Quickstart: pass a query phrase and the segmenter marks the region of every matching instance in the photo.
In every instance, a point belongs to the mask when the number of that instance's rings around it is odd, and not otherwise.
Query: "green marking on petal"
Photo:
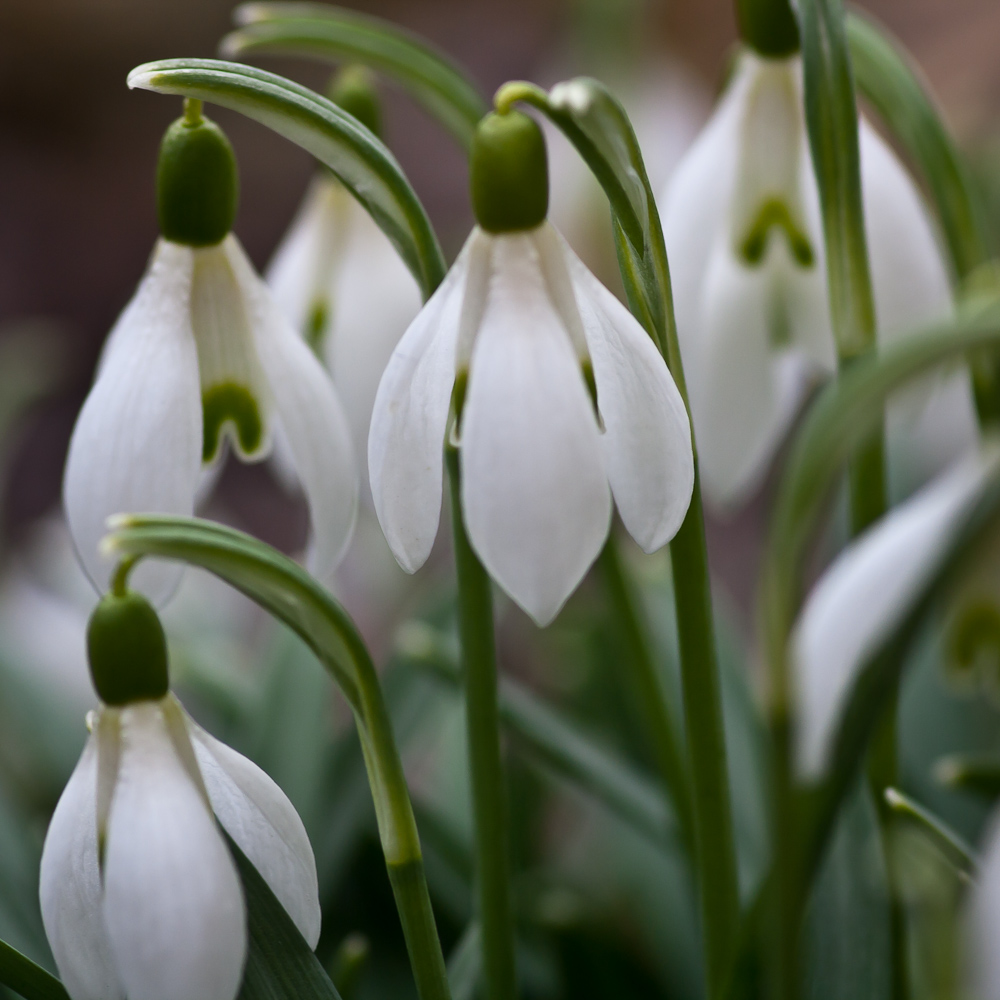
[[[598,406],[598,400],[596,380],[591,360],[587,358],[581,361],[581,369],[582,373],[594,411],[595,416],[601,429],[604,430]]]
[[[739,248],[740,255],[749,266],[757,266],[763,262],[772,228],[778,228],[784,231],[794,260],[803,268],[811,268],[815,262],[815,255],[808,237],[798,228],[787,205],[779,199],[769,199],[762,205]]]
[[[235,432],[234,441],[243,455],[250,456],[261,447],[263,440],[263,422],[258,405],[253,395],[246,387],[234,382],[223,382],[205,389],[202,396],[203,414],[203,463],[209,463],[217,455],[222,435],[228,424]]]
[[[304,333],[305,339],[314,352],[319,356],[321,353],[327,330],[330,317],[330,311],[327,300],[319,297],[312,305],[308,313]]]

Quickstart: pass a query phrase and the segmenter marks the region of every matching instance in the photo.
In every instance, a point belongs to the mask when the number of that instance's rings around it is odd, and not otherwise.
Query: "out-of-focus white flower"
[[[274,426],[280,425],[309,503],[313,534],[313,564],[318,574],[329,577],[348,543],[357,506],[358,481],[347,423],[331,382],[312,352],[278,309],[235,237],[230,234],[218,245],[195,249],[160,238],[142,283],[109,336],[94,385],[79,416],[70,445],[64,484],[65,509],[81,560],[98,589],[105,590],[114,565],[97,551],[108,516],[120,512],[192,513],[202,466],[215,460],[227,439],[241,459],[258,460],[269,454]],[[171,588],[176,571],[142,566],[136,579],[140,589],[160,597]]]
[[[366,457],[369,423],[378,383],[394,347],[422,306],[418,286],[391,243],[352,195],[333,177],[323,172],[314,177],[301,207],[265,275],[280,308],[324,360],[344,405],[357,455]]]
[[[803,114],[800,58],[767,59],[745,52],[718,109],[673,176],[663,200],[664,232],[671,265],[676,311],[704,487],[709,501],[722,508],[739,503],[759,484],[811,381],[835,371],[835,346],[829,319],[821,216]],[[948,278],[931,222],[914,183],[886,144],[863,119],[860,124],[860,155],[865,218],[880,343],[886,343],[912,327],[945,316],[952,306]],[[976,439],[976,424],[967,372],[963,369],[928,380],[889,404],[887,422],[891,471],[904,487],[942,469]]]
[[[855,679],[879,646],[897,626],[930,577],[996,469],[997,456],[976,454],[922,489],[849,545],[820,579],[807,600],[793,633],[792,648],[798,771],[804,778],[819,778],[827,766],[836,730]]]
[[[444,282],[403,336],[388,365],[376,397],[369,443],[369,468],[376,511],[390,547],[403,568],[412,573],[426,561],[437,531],[442,497],[442,449],[455,381],[468,377],[457,435],[462,461],[462,508],[471,544],[494,580],[540,624],[549,623],[581,580],[608,536],[613,496],[625,526],[647,552],[661,547],[676,533],[689,504],[694,480],[688,413],[665,364],[648,335],[615,297],[590,273],[551,226],[545,222],[533,229],[495,234],[476,227]],[[587,384],[590,371],[596,388],[596,405]]]
[[[976,884],[970,895],[966,925],[972,989],[969,995],[981,1000],[1000,1000],[1000,950],[998,936],[1000,925],[1000,816],[995,810],[988,825],[981,856],[981,863]]]

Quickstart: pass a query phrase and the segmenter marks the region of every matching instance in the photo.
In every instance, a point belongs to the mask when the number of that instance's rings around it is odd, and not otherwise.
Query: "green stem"
[[[740,912],[737,867],[731,810],[721,692],[714,629],[701,496],[696,466],[693,497],[685,519],[670,546],[676,609],[688,756],[693,797],[694,830],[709,998],[721,997],[727,986],[739,933]]]
[[[450,1000],[446,968],[427,888],[419,839],[403,768],[395,743],[389,715],[375,668],[360,637],[351,652],[356,663],[360,709],[356,716],[362,749],[371,784],[380,835],[389,875],[420,1000]]]
[[[616,620],[626,651],[625,664],[630,674],[636,698],[665,790],[674,807],[684,843],[693,857],[695,847],[694,824],[688,775],[675,732],[675,726],[657,668],[650,641],[633,588],[627,577],[618,544],[613,532],[600,557],[600,566]]]
[[[455,558],[457,572],[459,628],[462,652],[475,832],[478,915],[482,933],[484,994],[487,1000],[513,1000],[517,995],[505,780],[501,755],[496,663],[491,586],[488,575],[471,547],[464,527],[460,493],[460,463],[458,450],[448,444],[446,453],[451,495]]]

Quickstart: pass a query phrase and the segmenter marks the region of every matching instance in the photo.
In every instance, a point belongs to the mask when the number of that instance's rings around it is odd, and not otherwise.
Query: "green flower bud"
[[[743,41],[760,55],[769,58],[781,58],[791,56],[800,50],[800,38],[797,20],[788,0],[737,0],[736,9],[740,35]]]
[[[490,113],[478,123],[473,141],[470,162],[470,184],[472,205],[477,222],[485,230],[492,233],[504,233],[534,229],[546,219],[548,204],[548,176],[545,140],[541,129],[531,117],[515,110],[504,114]]]
[[[381,108],[374,75],[365,67],[360,65],[349,65],[340,70],[331,80],[328,90],[328,96],[330,100],[356,119],[378,137],[381,137]]]
[[[161,145],[157,171],[157,206],[160,231],[166,239],[195,248],[218,244],[231,230],[237,210],[239,189],[237,165],[232,147],[221,129],[214,123],[202,117],[200,111],[201,101],[185,101],[185,115],[171,124],[165,134]]]
[[[163,699],[169,690],[166,638],[158,616],[148,601],[138,593],[128,591],[124,595],[106,594],[93,613],[88,626],[87,645],[91,676],[98,695],[105,704],[117,707],[138,701]]]

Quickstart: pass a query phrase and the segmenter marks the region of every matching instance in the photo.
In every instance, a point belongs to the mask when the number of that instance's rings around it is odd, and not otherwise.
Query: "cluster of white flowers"
[[[493,178],[476,226],[441,286],[420,309],[416,285],[381,232],[334,177],[317,175],[264,283],[225,223],[207,239],[178,237],[168,221],[137,291],[110,334],[71,442],[64,483],[66,512],[80,559],[99,591],[106,591],[114,568],[98,547],[109,516],[122,511],[191,514],[230,448],[244,462],[274,457],[298,479],[310,507],[312,568],[329,581],[349,543],[365,479],[386,540],[400,565],[412,574],[426,562],[438,533],[446,446],[459,449],[461,513],[473,550],[496,583],[541,626],[551,622],[588,571],[608,537],[615,506],[626,529],[647,553],[669,543],[686,517],[696,477],[692,424],[708,499],[723,509],[742,503],[762,480],[811,384],[835,372],[819,204],[805,131],[800,58],[764,59],[746,52],[715,115],[679,167],[662,202],[692,416],[652,338],[584,265],[539,209],[504,222],[505,177]],[[90,739],[51,822],[42,865],[41,905],[58,967],[73,1000],[234,998],[246,954],[246,918],[240,881],[216,818],[271,886],[311,946],[320,934],[315,867],[302,824],[277,786],[255,766],[199,729],[167,692],[100,708],[92,717]],[[855,674],[910,600],[981,488],[992,460],[981,458],[933,485],[849,549],[815,590],[796,633],[799,760],[803,777],[823,772],[836,719]],[[884,342],[951,309],[952,294],[934,228],[915,185],[886,143],[861,122],[861,172],[879,335]],[[924,385],[888,410],[890,450],[924,479],[976,444],[978,435],[967,374],[963,368]],[[135,587],[161,602],[176,584],[176,571],[143,564],[135,573]],[[543,141],[535,122],[513,112],[486,120],[527,145]],[[208,125],[191,113],[181,126],[193,131]]]

